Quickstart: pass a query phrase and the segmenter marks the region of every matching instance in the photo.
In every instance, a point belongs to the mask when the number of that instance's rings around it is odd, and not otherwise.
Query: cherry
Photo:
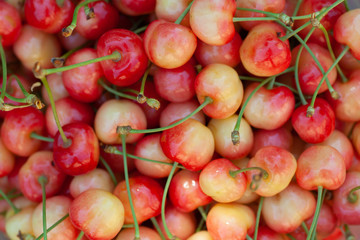
[[[145,226],[140,226],[139,229],[141,239],[156,240],[161,240],[161,238],[159,234],[153,229]],[[127,228],[120,231],[120,232],[114,240],[134,240],[135,238],[135,229],[133,228]]]
[[[8,175],[12,172],[14,168],[16,163],[15,161],[15,157],[5,146],[2,140],[0,138],[0,177],[3,177]]]
[[[287,239],[285,235],[286,234],[281,234],[277,232],[274,231],[270,228],[265,225],[263,226],[259,226],[258,231],[257,239],[262,240],[280,240]]]
[[[303,105],[295,109],[293,113],[291,121],[293,126],[295,130],[303,140],[309,143],[318,143],[322,142],[331,135],[335,128],[335,114],[328,102],[320,98],[316,98],[314,106],[314,112],[311,117],[308,117],[308,113],[307,111],[310,104]]]
[[[347,75],[352,72],[360,68],[360,63],[350,52],[346,52],[343,58],[340,60],[339,65],[343,71],[347,73]],[[334,53],[335,54],[337,58],[344,49],[344,47],[343,45],[338,43],[335,41],[332,42]]]
[[[5,47],[13,45],[17,38],[19,37],[22,25],[21,24],[21,18],[19,13],[16,8],[9,3],[5,1],[1,1],[0,4],[0,39],[1,37],[0,44]]]
[[[118,61],[109,60],[103,61],[101,63],[106,79],[118,86],[128,86],[139,80],[146,70],[148,61],[144,49],[143,44],[140,37],[131,31],[124,29],[114,29],[106,32],[98,39],[97,50],[98,57],[103,57],[117,50],[121,55],[121,59]]]
[[[42,190],[38,180],[39,177],[44,176],[47,178],[46,191],[46,197],[50,197],[53,196],[60,190],[61,186],[65,179],[65,174],[56,169],[52,164],[53,158],[53,153],[49,151],[40,151],[31,155],[26,162],[21,168],[19,172],[19,182],[20,188],[25,197],[33,201],[41,202],[42,196]]]
[[[188,238],[186,239],[189,240],[212,240],[212,238],[209,232],[205,230],[201,230],[203,231],[199,231],[195,233]]]
[[[56,101],[62,98],[65,98],[69,96],[69,94],[64,85],[62,77],[62,73],[55,73],[48,76],[47,79],[49,86],[52,91],[52,93],[54,101]],[[43,85],[41,90],[42,96],[42,100],[43,100],[45,104],[50,105],[50,102],[48,94],[45,87]]]
[[[6,220],[5,227],[7,236],[11,239],[19,239],[18,236],[19,232],[23,235],[29,234],[32,235],[34,234],[32,224],[32,217],[34,210],[35,206],[31,207],[24,208],[18,213],[14,215],[7,218]]]
[[[68,175],[79,175],[84,174],[91,171],[95,169],[98,163],[99,159],[99,144],[98,139],[92,127],[84,123],[73,123],[65,125],[63,128],[65,135],[69,142],[64,142],[59,132],[55,135],[54,140],[54,146],[53,150],[54,158],[54,162],[57,168],[64,173]]]
[[[145,32],[144,39],[144,47],[149,60],[158,66],[163,68],[170,69],[176,68],[180,67],[190,60],[194,53],[197,45],[197,41],[196,37],[190,28],[174,23],[163,20],[156,20],[151,23],[147,28]]]
[[[193,0],[157,0],[156,3],[155,9],[155,13],[158,19],[162,19],[171,22],[175,22],[180,16],[192,1]],[[188,13],[180,23],[186,26],[189,26],[189,14]]]
[[[242,63],[247,71],[256,76],[272,76],[282,72],[289,67],[291,60],[291,54],[288,40],[282,41],[280,37],[284,36],[285,32],[281,26],[275,23],[263,23],[258,25],[251,29],[251,30],[244,40],[240,48],[240,55]]]
[[[77,228],[84,232],[89,239],[100,239],[109,240],[114,238],[118,233],[122,227],[124,222],[124,208],[122,202],[115,196],[109,192],[99,189],[91,189],[82,193],[71,202],[69,209],[69,213],[72,224]]]
[[[63,35],[62,34],[58,34],[58,38],[63,48],[68,51],[72,51],[72,50],[83,46],[88,44],[88,40],[78,33],[76,29],[72,32],[72,35],[68,37],[63,37]]]
[[[144,15],[152,12],[155,10],[156,0],[141,0],[137,1],[125,0],[115,0],[113,3],[117,8],[119,10],[123,13],[127,15],[133,16]]]
[[[114,172],[119,173],[124,173],[123,157],[122,155],[113,153],[106,152],[103,148],[100,148],[100,153],[101,157],[103,157],[106,162]],[[134,159],[130,157],[127,157],[127,161],[128,171],[130,172],[135,169],[135,166]],[[135,145],[126,144],[126,148],[128,153],[130,154],[134,154],[135,149]],[[120,152],[122,152],[122,145],[118,144],[114,145],[113,146]]]

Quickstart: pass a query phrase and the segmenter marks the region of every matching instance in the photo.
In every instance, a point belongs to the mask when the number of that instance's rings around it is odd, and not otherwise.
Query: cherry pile
[[[1,58],[0,113],[0,230],[12,240],[112,240],[243,240],[275,240],[279,239],[314,240],[360,239],[354,231],[360,223],[360,97],[360,5],[358,1],[334,0],[112,0],[0,0],[0,54]]]

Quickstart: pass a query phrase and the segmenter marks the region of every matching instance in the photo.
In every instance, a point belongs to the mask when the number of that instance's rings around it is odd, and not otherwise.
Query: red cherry
[[[0,29],[1,43],[4,47],[13,45],[13,44],[19,36],[20,35],[21,27],[21,18],[19,13],[15,7],[5,1],[0,1]]]
[[[135,1],[131,0],[114,0],[113,3],[118,10],[127,15],[134,16],[149,14],[155,10],[156,0],[139,0]]]

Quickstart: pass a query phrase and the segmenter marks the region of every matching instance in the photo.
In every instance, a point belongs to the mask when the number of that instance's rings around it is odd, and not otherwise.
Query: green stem
[[[105,84],[105,83],[101,77],[98,81],[98,84],[104,88],[104,89],[113,94],[120,97],[132,100],[136,100],[135,101],[138,99],[134,96],[130,95],[117,91],[109,86]]]
[[[17,83],[20,88],[20,89],[24,95],[25,97],[25,98],[29,96],[30,95],[26,90],[24,86],[22,84],[20,80],[17,75],[13,74],[9,77],[9,79],[14,78],[17,82]]]
[[[6,194],[0,189],[0,194],[4,200],[8,203],[13,210],[15,214],[19,212],[21,210],[19,209],[14,205]]]
[[[72,54],[80,49],[81,49],[88,45],[90,43],[88,42],[85,43],[70,50],[64,54],[62,56],[58,57],[51,58],[51,61],[55,67],[62,67],[66,59]]]
[[[142,78],[140,90],[138,95],[137,96],[137,101],[141,104],[145,102],[146,102],[146,98],[144,94],[145,86],[146,81],[151,67],[151,63],[150,63]]]
[[[307,236],[309,233],[309,231],[304,221],[303,223],[302,221],[301,225],[304,230]]]
[[[297,239],[290,234],[285,234],[292,240],[296,240]]]
[[[127,193],[129,201],[132,214],[134,222],[135,234],[135,239],[139,239],[140,237],[139,226],[136,215],[132,199],[130,186],[129,179],[128,167],[127,163],[126,144],[126,135],[122,134],[121,135],[122,144],[123,154],[123,160],[124,172],[125,180],[127,191]]]
[[[314,233],[316,237],[316,228],[320,211],[322,202],[322,199],[323,187],[321,186],[318,187],[318,192],[317,203],[315,212],[312,223],[310,228],[309,233],[307,236],[306,240],[310,240],[312,237]]]
[[[15,194],[10,194],[6,195],[6,198],[3,197],[0,197],[0,200],[3,200],[8,201],[5,199],[7,198],[8,200],[13,199],[24,195],[21,193],[17,193]],[[1,192],[0,194],[2,195]]]
[[[47,142],[54,142],[54,139],[50,137],[46,137],[38,134],[36,132],[32,132],[30,135],[30,138],[36,139]]]
[[[193,0],[182,13],[174,23],[176,24],[180,24],[183,19],[184,19],[186,15],[189,11],[194,1],[195,0]]]
[[[178,163],[176,162],[174,162],[173,166],[169,175],[166,182],[164,189],[163,198],[162,196],[161,212],[161,216],[164,228],[167,235],[169,239],[174,239],[174,237],[168,228],[166,223],[165,212],[165,205],[167,193],[171,182],[171,180],[173,176],[178,165]]]
[[[38,178],[38,181],[41,186],[42,192],[42,203],[43,225],[43,234],[44,240],[47,240],[47,234],[46,211],[46,185],[48,181],[47,177],[43,175]]]
[[[212,103],[214,101],[209,97],[207,96],[202,104],[195,110],[184,118],[172,124],[161,128],[149,129],[132,129],[128,132],[131,133],[149,133],[160,132],[166,130],[167,130],[176,126],[179,125],[187,120],[197,113],[201,111],[205,106]]]
[[[347,198],[348,202],[352,203],[356,203],[358,201],[358,197],[354,192],[360,189],[360,186],[358,186],[352,189],[351,190],[348,194]]]
[[[101,155],[99,158],[101,162],[104,166],[108,172],[112,180],[116,187],[118,184],[118,182],[116,178],[114,173],[109,165],[104,159]]]
[[[67,218],[69,217],[69,214],[67,214],[60,219],[47,229],[47,232],[49,232],[62,222]],[[44,233],[42,233],[42,234],[38,236],[35,240],[39,240],[43,238]]]
[[[346,224],[344,224],[344,229],[345,233],[344,231],[345,239],[348,240],[355,240],[355,238],[351,231],[350,230],[348,225]]]
[[[350,8],[348,4],[347,0],[345,0],[344,3],[346,10],[346,11],[350,11]]]
[[[254,21],[276,21],[280,19],[273,17],[234,17],[233,20],[233,22],[237,22]]]
[[[247,11],[259,13],[261,13],[267,16],[269,16],[275,18],[279,18],[279,16],[280,14],[275,13],[261,10],[249,8],[242,8],[238,7],[237,9],[236,7],[236,10]]]
[[[2,42],[1,40],[2,38],[0,34],[0,54],[1,58],[2,66],[3,79],[1,92],[0,99],[1,102],[4,102],[5,95],[6,91],[7,81],[7,70],[6,57],[4,49],[1,42]]]
[[[299,32],[304,29],[312,23],[309,21],[307,22],[303,25],[295,30],[290,31],[289,33],[284,36],[280,37],[279,39],[283,41],[285,41]]]
[[[267,87],[268,90],[271,90],[273,88],[276,78],[277,77],[273,77],[269,83]]]
[[[247,234],[246,236],[246,240],[254,240]]]
[[[247,167],[249,168],[238,169],[240,170],[232,171],[230,169],[229,173],[231,177],[235,178],[237,174],[248,171],[257,170],[259,170],[260,171],[262,176],[264,179],[268,178],[269,175],[267,171],[260,167]]]
[[[202,220],[203,218],[205,222],[207,219],[207,214],[202,206],[201,206],[197,208],[199,209],[198,210],[200,214],[202,216]]]
[[[261,82],[265,80],[262,78],[258,78],[246,76],[239,76],[241,80],[249,81],[260,82]],[[274,84],[276,86],[283,86],[289,88],[293,93],[298,95],[298,91],[290,86],[286,84],[278,82],[275,81]]]
[[[148,26],[149,25],[144,25],[146,26],[143,26],[133,31],[134,33],[138,34],[146,30]]]
[[[292,15],[294,18],[296,16],[301,5],[303,0],[298,0],[295,7],[294,11]]]
[[[159,235],[162,240],[166,240],[166,239],[162,231],[161,230],[161,229],[158,223],[154,217],[153,217],[150,219],[154,227],[157,231]]]
[[[84,233],[85,232],[81,231],[76,239],[77,240],[81,240],[84,234]]]
[[[257,240],[258,231],[259,225],[261,214],[262,207],[263,205],[264,197],[260,197],[259,205],[258,208],[256,218],[255,230],[253,239],[256,240]]]
[[[98,1],[100,0],[86,0],[82,2],[81,2],[76,6],[73,14],[73,18],[71,23],[70,25],[66,27],[62,30],[63,34],[64,37],[68,37],[71,36],[72,33],[75,28],[76,28],[77,24],[77,18],[80,8],[84,6],[89,4],[89,3]]]

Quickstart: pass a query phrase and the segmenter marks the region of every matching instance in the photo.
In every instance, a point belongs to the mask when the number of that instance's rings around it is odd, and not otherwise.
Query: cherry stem
[[[0,197],[0,200],[3,200],[8,201],[5,199],[7,198],[8,200],[13,199],[24,195],[20,193],[15,193],[17,194],[10,194],[6,195],[6,198],[3,197]]]
[[[135,211],[131,194],[130,184],[129,181],[129,177],[127,161],[126,146],[126,136],[125,134],[121,134],[122,146],[123,153],[123,157],[124,175],[126,184],[127,192],[128,197],[132,214],[134,222],[135,234],[135,239],[139,239],[140,237],[139,226],[136,215]]]
[[[182,13],[174,23],[176,24],[180,24],[183,19],[184,19],[186,15],[189,11],[194,1],[195,0],[193,0]]]
[[[303,223],[302,221],[301,225],[307,236],[309,233],[309,231],[304,221]]]
[[[260,197],[259,205],[258,208],[256,217],[256,221],[254,235],[253,239],[256,240],[257,240],[258,231],[259,225],[261,214],[264,198],[265,197]]]
[[[41,78],[41,82],[42,82],[48,94],[54,118],[59,132],[63,141],[63,145],[64,147],[72,145],[71,144],[71,140],[67,139],[67,138],[63,130],[57,113],[53,96],[47,80],[46,77],[42,77],[44,78]]]
[[[241,80],[249,81],[260,82],[264,81],[264,79],[262,78],[258,78],[246,76],[239,76]],[[274,84],[276,86],[283,86],[289,88],[289,90],[291,90],[294,94],[298,95],[298,91],[290,86],[286,84],[278,82],[275,81]]]
[[[345,233],[344,231],[345,239],[348,240],[355,240],[355,238],[351,231],[350,230],[348,225],[346,224],[343,225],[344,229]]]
[[[63,67],[64,64],[66,59],[72,54],[77,51],[83,48],[89,44],[89,42],[87,42],[83,44],[70,50],[64,54],[62,56],[58,57],[51,58],[51,61],[54,66],[54,67],[59,68],[59,67]]]
[[[10,77],[10,79],[13,78],[17,81],[17,83],[20,88],[20,89],[24,95],[26,97],[30,95],[26,90],[19,79],[15,74],[12,74]]]
[[[276,21],[279,19],[275,17],[234,17],[233,20],[233,22],[237,22],[254,21]]]
[[[101,155],[100,158],[99,156],[101,162],[104,166],[108,172],[112,180],[116,187],[118,184],[118,182],[116,178],[114,173],[109,165],[104,159]]]
[[[48,182],[47,176],[41,175],[38,179],[39,184],[41,185],[42,193],[42,210],[43,230],[43,234],[44,240],[47,240],[47,235],[46,210],[46,185]]]
[[[151,162],[160,164],[169,165],[173,166],[173,163],[159,161],[145,158],[134,155],[127,153],[126,156],[132,158],[137,159],[143,161]],[[105,152],[114,154],[123,155],[123,152],[119,151],[116,147],[108,145],[107,145],[104,150]],[[184,169],[186,168],[178,164],[178,168]]]
[[[276,78],[277,77],[273,77],[269,83],[267,87],[268,90],[271,90],[273,88]]]
[[[75,64],[58,68],[45,69],[41,69],[41,67],[36,65],[33,71],[35,76],[36,77],[40,79],[44,76],[50,75],[50,74],[62,72],[74,69],[80,67],[99,62],[107,60],[112,60],[116,62],[120,61],[121,59],[121,54],[117,51],[113,51],[112,54],[105,56],[89,60]]]
[[[358,197],[354,192],[360,189],[360,186],[358,186],[352,189],[351,190],[348,195],[347,198],[348,202],[352,203],[356,203],[358,201]]]
[[[350,8],[348,4],[347,0],[345,0],[344,3],[346,10],[346,11],[350,11]]]
[[[125,224],[121,227],[124,228],[134,228],[134,225],[132,224]]]
[[[148,25],[144,25],[146,26],[143,26],[133,31],[134,33],[138,34],[145,31],[147,29]]]
[[[68,37],[71,36],[72,33],[75,28],[76,28],[77,24],[77,18],[80,8],[89,4],[89,3],[98,1],[100,0],[86,0],[82,2],[81,2],[76,6],[73,14],[73,18],[71,24],[63,29],[62,32],[62,33],[64,37]]]
[[[101,77],[98,81],[98,84],[101,86],[107,91],[117,96],[128,99],[132,100],[137,101],[137,97],[130,95],[117,91],[106,84],[102,78]]]
[[[75,239],[77,240],[81,240],[84,234],[83,230],[82,232],[81,230],[77,238]]]
[[[322,203],[323,188],[322,186],[318,186],[318,190],[317,203],[315,212],[312,223],[310,228],[309,233],[307,236],[306,240],[310,240],[314,234],[315,237],[316,235],[316,228],[320,211]]]
[[[320,29],[323,33],[324,34],[328,49],[333,61],[337,60],[336,59],[335,55],[333,51],[329,37],[329,35],[327,31],[322,24],[321,26],[320,24]],[[336,67],[337,71],[341,78],[343,83],[346,83],[348,80],[341,69],[339,65],[336,65]]]
[[[148,75],[151,67],[151,62],[148,66],[148,67],[145,72],[142,78],[140,90],[138,96],[137,94],[137,99],[138,103],[143,104],[147,99],[144,94],[145,86]]]
[[[203,220],[206,221],[207,219],[207,214],[202,206],[198,207],[198,210]]]
[[[191,113],[184,118],[172,124],[161,128],[149,129],[131,129],[131,127],[130,126],[126,126],[118,127],[117,131],[124,132],[126,132],[126,134],[131,133],[152,133],[159,132],[170,129],[184,122],[193,116],[197,113],[201,111],[205,106],[213,102],[213,101],[210,97],[206,96],[204,102],[196,109]]]
[[[279,40],[285,41],[292,37],[299,32],[304,29],[312,23],[309,21],[307,22],[303,25],[295,30],[293,30],[284,36],[278,38],[281,39]]]
[[[30,135],[31,138],[36,139],[47,142],[54,142],[54,139],[50,137],[46,137],[38,134],[39,133],[34,132],[33,131]]]
[[[239,130],[240,128],[241,119],[244,113],[246,106],[254,94],[263,86],[272,80],[273,78],[286,73],[293,71],[294,69],[295,68],[291,67],[278,74],[270,77],[264,80],[253,90],[245,101],[240,111],[236,124],[232,133],[231,132],[231,137],[233,145],[235,145],[239,144],[240,140]]]
[[[8,203],[13,210],[15,214],[19,212],[21,210],[15,206],[11,201],[9,197],[0,189],[0,194],[4,200]]]
[[[200,220],[200,221],[196,229],[196,232],[198,232],[202,230],[203,226],[206,221],[207,220],[202,217]],[[207,216],[208,210],[209,212],[209,207],[211,206],[207,205],[205,210],[204,211],[204,212]]]
[[[163,233],[162,232],[160,227],[158,223],[154,217],[153,217],[150,219],[154,227],[157,231],[159,235],[162,240],[166,240],[166,239]]]
[[[246,236],[246,240],[254,240],[247,234]]]
[[[286,236],[288,236],[291,240],[295,240],[297,239],[290,234],[286,234]]]
[[[293,13],[294,14],[292,14],[294,18],[297,14],[301,4],[303,1],[304,0],[298,0]]]
[[[58,225],[64,221],[65,219],[69,217],[69,214],[66,214],[66,215],[62,217],[62,218],[57,221],[51,226],[47,229],[47,232],[49,232],[53,229]],[[38,236],[35,240],[39,240],[43,238],[44,233],[42,233],[42,234]]]
[[[56,0],[56,5],[57,3],[58,7],[62,8],[64,3],[64,0]]]
[[[328,75],[331,71],[338,63],[346,53],[349,49],[349,46],[345,46],[345,47],[338,57],[330,67],[325,73],[322,78],[316,89],[314,93],[309,107],[307,112],[312,111],[311,108],[313,109],[314,108],[314,104],[318,93],[322,84]]]
[[[3,79],[1,93],[0,98],[0,102],[4,102],[5,95],[7,83],[7,70],[6,57],[4,49],[1,42],[2,38],[0,34],[0,56],[1,56]]]
[[[257,170],[261,171],[260,172],[260,176],[264,178],[265,179],[269,177],[269,175],[267,171],[260,167],[247,167],[249,168],[245,168],[233,171],[230,170],[229,173],[231,177],[235,178],[237,174],[248,171]]]
[[[161,206],[161,216],[163,225],[166,233],[169,239],[174,239],[174,237],[168,228],[166,223],[165,212],[165,205],[167,194],[171,181],[172,178],[178,165],[178,162],[174,162],[173,166],[169,175],[166,182],[164,189]]]

